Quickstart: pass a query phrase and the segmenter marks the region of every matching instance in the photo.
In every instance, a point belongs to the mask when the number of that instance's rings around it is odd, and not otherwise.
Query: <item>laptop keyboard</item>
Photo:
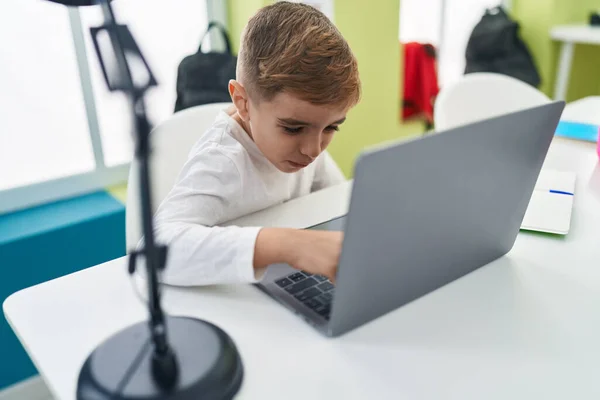
[[[315,275],[303,271],[290,274],[274,282],[287,292],[292,295],[306,306],[328,320],[330,315],[332,299],[334,294],[335,287],[325,276]]]

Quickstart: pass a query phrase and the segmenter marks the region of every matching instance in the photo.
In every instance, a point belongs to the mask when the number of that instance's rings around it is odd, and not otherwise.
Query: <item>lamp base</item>
[[[77,399],[84,400],[116,399],[120,400],[133,399],[139,400],[162,399],[185,400],[228,400],[233,398],[240,388],[243,377],[243,367],[241,359],[233,341],[223,330],[208,322],[192,318],[167,316],[165,321],[169,335],[169,344],[177,359],[178,379],[172,389],[163,390],[154,382],[151,369],[153,349],[148,322],[138,323],[116,334],[108,339],[92,352],[84,364],[80,372],[77,389]]]

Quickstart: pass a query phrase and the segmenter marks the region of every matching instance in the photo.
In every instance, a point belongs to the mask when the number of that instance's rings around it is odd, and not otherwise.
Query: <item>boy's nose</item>
[[[306,156],[312,158],[310,159],[315,159],[321,152],[321,143],[320,138],[317,140],[313,139],[305,141],[301,149],[301,153]]]

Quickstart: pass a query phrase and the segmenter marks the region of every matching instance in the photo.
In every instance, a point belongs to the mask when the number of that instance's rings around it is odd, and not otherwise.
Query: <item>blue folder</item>
[[[560,121],[555,132],[556,136],[564,137],[573,139],[593,142],[597,142],[599,134],[600,128],[598,125],[588,124],[566,121]]]

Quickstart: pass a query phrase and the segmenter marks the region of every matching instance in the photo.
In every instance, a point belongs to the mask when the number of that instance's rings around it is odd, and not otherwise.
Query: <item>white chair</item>
[[[492,73],[472,73],[464,76],[457,82],[441,89],[434,106],[434,121],[436,131],[446,130],[459,126],[547,103],[551,100],[544,94],[535,88],[517,79],[504,75]]]
[[[192,147],[201,136],[213,123],[219,112],[232,104],[228,103],[215,103],[191,108],[178,112],[152,130],[150,140],[152,151],[150,164],[153,214],[174,185],[176,179],[185,162]],[[131,165],[128,181],[126,208],[126,243],[128,252],[136,247],[142,236],[141,215],[140,215],[138,178],[139,166],[135,158]]]

